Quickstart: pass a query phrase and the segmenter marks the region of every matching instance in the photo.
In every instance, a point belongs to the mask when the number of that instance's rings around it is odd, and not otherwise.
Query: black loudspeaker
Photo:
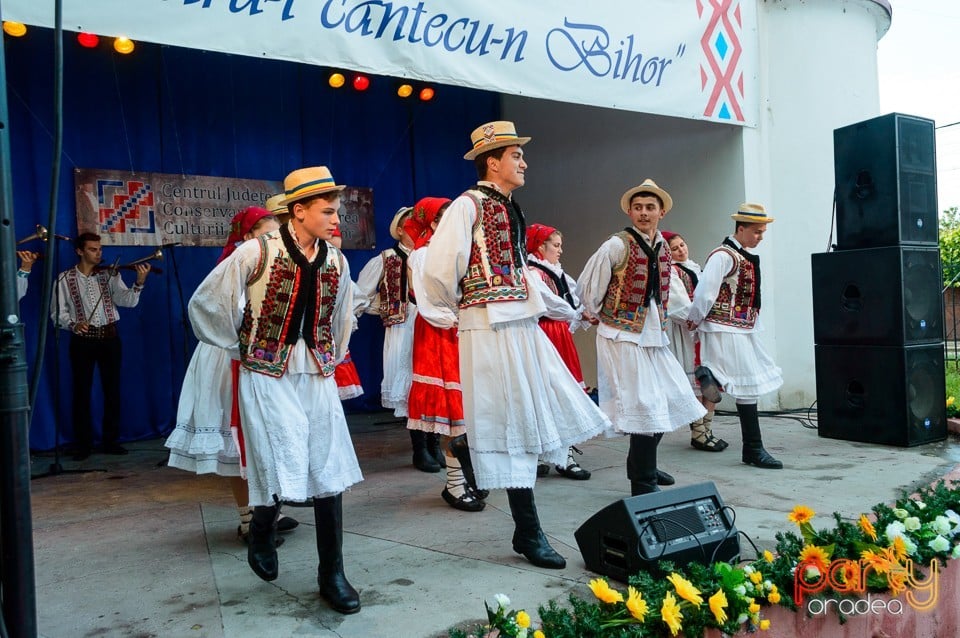
[[[829,438],[908,447],[943,440],[946,436],[944,349],[942,343],[901,347],[869,346],[815,345],[818,435]]]
[[[624,499],[606,506],[581,525],[574,534],[588,570],[625,582],[641,569],[656,571],[656,564],[663,559],[679,563],[698,562],[706,564],[716,561],[731,561],[739,557],[739,540],[732,514],[726,509],[713,483],[707,482]]]
[[[820,345],[907,345],[939,342],[944,339],[941,268],[938,247],[890,247],[812,254],[814,341]]]
[[[934,122],[928,119],[893,113],[834,130],[834,152],[837,218],[837,245],[840,250],[901,245],[938,245],[938,224]]]

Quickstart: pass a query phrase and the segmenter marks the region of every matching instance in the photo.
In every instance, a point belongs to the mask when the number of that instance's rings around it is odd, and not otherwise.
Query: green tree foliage
[[[957,207],[952,207],[939,214],[939,243],[943,273],[943,283],[955,287],[960,287],[960,212]]]

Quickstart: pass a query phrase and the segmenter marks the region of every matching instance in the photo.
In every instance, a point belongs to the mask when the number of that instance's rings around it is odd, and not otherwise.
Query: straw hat
[[[395,240],[400,240],[401,232],[401,226],[404,220],[413,209],[412,207],[401,207],[395,214],[390,225],[390,235]]]
[[[297,169],[288,174],[284,180],[284,198],[281,204],[288,205],[308,197],[325,193],[342,191],[345,187],[336,184],[328,168],[324,166]]]
[[[285,197],[283,193],[278,193],[267,198],[264,207],[274,215],[280,215],[288,212],[288,209],[286,205],[283,201]]]
[[[494,121],[482,125],[474,130],[471,134],[472,149],[464,155],[464,159],[473,160],[479,155],[488,151],[504,147],[516,145],[521,146],[530,141],[531,137],[519,137],[516,132],[514,123],[509,121]]]
[[[760,223],[764,224],[774,222],[775,218],[768,216],[766,211],[763,205],[756,203],[742,203],[738,208],[737,212],[731,215],[731,218],[736,221],[751,223]]]
[[[624,213],[628,213],[631,201],[634,196],[642,193],[650,193],[656,195],[662,200],[664,213],[669,212],[673,204],[672,198],[666,191],[662,189],[651,179],[647,178],[641,184],[626,191],[621,198],[621,208]]]

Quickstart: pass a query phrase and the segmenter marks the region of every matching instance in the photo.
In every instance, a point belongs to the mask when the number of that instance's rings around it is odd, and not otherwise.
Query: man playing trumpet
[[[126,454],[127,450],[118,443],[120,422],[120,389],[121,343],[117,327],[119,319],[117,307],[134,307],[138,304],[143,285],[152,266],[145,263],[135,264],[136,280],[132,288],[126,286],[116,269],[98,269],[102,256],[100,236],[93,233],[81,233],[73,243],[79,259],[78,264],[59,275],[50,316],[56,326],[72,333],[69,348],[72,375],[73,421],[76,450],[73,460],[83,460],[91,454],[93,436],[90,405],[94,367],[98,367],[104,394],[104,409],[102,435],[103,452],[109,454]]]

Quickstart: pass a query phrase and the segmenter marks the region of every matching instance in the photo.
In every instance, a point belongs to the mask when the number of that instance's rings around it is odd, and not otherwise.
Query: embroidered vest
[[[242,365],[251,371],[280,378],[285,372],[289,356],[300,333],[299,321],[293,321],[295,315],[312,319],[303,321],[304,336],[323,376],[333,375],[335,368],[335,346],[332,333],[332,314],[342,271],[342,253],[328,244],[326,248],[326,257],[322,264],[318,264],[310,278],[310,272],[295,263],[279,231],[260,236],[260,261],[247,283],[247,301],[240,329],[240,353]],[[297,299],[302,294],[313,300],[312,307],[301,313],[295,313]]]
[[[727,273],[721,283],[717,299],[705,318],[709,322],[747,329],[754,328],[760,310],[755,307],[758,290],[757,285],[757,272],[754,265],[734,250],[725,246],[721,246],[711,252],[711,256],[716,253],[722,251],[730,255],[734,262],[732,269]]]
[[[464,193],[476,204],[477,216],[473,228],[473,240],[466,274],[461,281],[462,297],[459,304],[460,308],[486,303],[527,299],[528,293],[522,261],[517,263],[511,237],[509,216],[505,206],[478,191],[471,190]]]
[[[544,281],[551,292],[556,295],[564,299],[572,308],[576,309],[577,305],[575,303],[567,282],[563,275],[558,275],[546,266],[533,260],[528,260],[528,266]]]
[[[631,233],[623,231],[614,235],[623,241],[627,248],[627,254],[621,262],[614,266],[613,275],[607,289],[600,311],[600,320],[615,328],[637,333],[641,333],[648,309],[647,285],[660,286],[660,308],[661,330],[666,330],[671,261],[666,242],[660,242],[657,258],[659,266],[659,282],[647,282],[649,258]]]
[[[109,289],[109,283],[112,272],[107,268],[93,275],[96,279],[99,290],[100,305],[104,312],[108,324],[118,322],[119,316]],[[78,272],[77,268],[70,268],[65,275],[68,292],[75,308],[77,313],[76,320],[73,325],[82,322],[88,323],[94,318],[86,316],[86,312],[83,302],[83,294],[80,289]]]
[[[685,268],[676,263],[673,263],[674,269],[683,284],[688,296],[691,301],[693,300],[696,283],[691,272]]]
[[[406,255],[400,253],[401,249],[397,247],[393,247],[382,252],[383,269],[379,286],[379,313],[384,327],[400,324],[406,320],[408,299]]]

